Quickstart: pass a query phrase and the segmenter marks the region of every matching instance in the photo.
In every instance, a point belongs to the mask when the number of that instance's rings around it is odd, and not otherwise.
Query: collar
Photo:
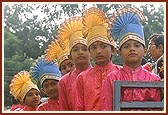
[[[138,72],[142,70],[142,66],[140,66],[134,69],[130,67],[125,64],[123,66],[123,70],[124,70],[128,71],[132,73],[133,72]]]
[[[103,69],[103,70],[108,69],[109,69],[110,66],[113,66],[113,63],[110,61],[109,63],[103,66],[100,66],[96,64],[95,63],[94,67],[96,70]]]

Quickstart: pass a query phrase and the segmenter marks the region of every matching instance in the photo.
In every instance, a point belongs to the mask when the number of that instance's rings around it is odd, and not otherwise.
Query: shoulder
[[[81,72],[78,76],[78,77],[81,76],[86,76],[90,74],[93,69],[94,68],[90,68],[86,70]]]
[[[41,103],[37,108],[36,111],[44,110],[46,109],[44,109],[47,104],[47,102],[45,102]]]
[[[145,77],[149,77],[147,78],[151,81],[160,81],[160,77],[156,74],[152,72],[146,71],[148,70],[143,69],[144,73],[145,73]]]
[[[119,68],[115,71],[111,71],[107,76],[108,79],[116,79],[120,74],[121,68]]]
[[[59,82],[63,82],[67,80],[71,74],[73,72],[68,72],[68,73],[62,76]]]

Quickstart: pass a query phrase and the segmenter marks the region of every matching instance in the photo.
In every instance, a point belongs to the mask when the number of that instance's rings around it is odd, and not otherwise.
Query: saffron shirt
[[[17,104],[13,104],[11,107],[10,111],[20,111],[24,106],[25,105]]]
[[[41,103],[37,108],[36,111],[59,111],[60,109],[59,104],[59,100],[54,100],[49,98],[46,102]]]
[[[101,94],[102,98],[101,103],[101,110],[106,111],[114,110],[113,109],[113,92],[114,80],[129,81],[158,81],[160,80],[159,76],[148,71],[141,66],[135,69],[134,70],[126,65],[124,65],[120,70],[116,72],[110,73],[104,83]],[[123,90],[121,90],[121,100],[124,101],[160,101],[160,90],[157,88],[123,88]]]
[[[35,111],[37,107],[31,107],[26,105],[19,111]]]
[[[102,86],[103,83],[107,76],[110,72],[118,70],[121,67],[117,65],[116,65],[111,62],[110,61],[107,65],[103,66],[99,66],[95,64],[94,67],[86,71],[81,73],[78,77],[76,83],[76,87],[75,104],[75,110],[80,111],[99,111],[100,109],[100,94]]]
[[[73,111],[75,109],[74,104],[75,106],[74,102],[75,102],[74,100],[75,96],[74,98],[75,93],[76,81],[77,76],[83,71],[81,70],[80,70],[76,68],[75,69],[68,73],[63,76],[59,82],[59,98],[60,106],[60,110],[67,111]],[[91,68],[92,68],[90,64],[89,66],[85,71]]]

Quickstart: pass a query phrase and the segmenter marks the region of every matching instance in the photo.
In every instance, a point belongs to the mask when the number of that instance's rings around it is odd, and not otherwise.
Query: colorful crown
[[[78,16],[73,16],[75,17],[72,17],[64,21],[60,26],[58,30],[57,39],[58,37],[58,42],[60,45],[62,49],[65,49],[68,45],[71,52],[72,47],[78,43],[83,43],[81,44],[87,45],[86,39],[83,38],[82,29],[82,18]]]
[[[84,11],[82,20],[83,24],[83,33],[84,37],[86,37],[88,45],[88,48],[93,42],[97,41],[101,41],[103,42],[114,46],[114,41],[110,35],[109,26],[109,21],[104,12],[97,8],[93,7],[90,8],[85,11]]]
[[[42,87],[43,82],[47,79],[52,79],[59,80],[61,77],[62,76],[60,71],[59,69],[54,62],[46,62],[45,58],[43,57],[45,56],[42,56],[38,58],[34,64],[33,62],[33,66],[30,67],[30,72],[34,80],[35,79],[37,81],[39,81]]]
[[[145,47],[145,41],[144,36],[143,27],[140,21],[144,22],[145,21],[145,17],[141,11],[139,9],[135,8],[125,8],[125,7],[113,13],[113,15],[110,19],[111,23],[111,27],[112,37],[119,40],[119,47],[120,47],[127,41],[131,39],[136,40],[143,44]]]
[[[46,49],[45,54],[45,58],[47,62],[53,61],[57,60],[55,61],[57,62],[59,67],[60,67],[60,64],[65,60],[70,59],[68,58],[69,52],[69,47],[67,47],[63,50],[59,45],[57,41],[57,39],[53,40],[55,41],[52,41],[50,45],[48,45],[48,49]]]
[[[15,75],[14,76],[11,81],[11,84],[9,85],[10,87],[10,93],[17,99],[22,102],[23,102],[24,99],[27,93],[30,89],[36,89],[40,92],[37,86],[38,85],[36,85],[31,81],[30,77],[30,73],[26,71],[21,71]]]

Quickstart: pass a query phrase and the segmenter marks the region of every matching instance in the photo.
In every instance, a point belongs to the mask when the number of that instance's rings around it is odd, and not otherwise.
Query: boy
[[[113,110],[113,98],[114,82],[115,80],[128,81],[158,81],[160,80],[158,76],[149,72],[142,68],[141,63],[143,57],[145,53],[145,44],[144,35],[141,23],[140,23],[138,18],[139,18],[143,21],[145,19],[142,13],[138,9],[134,8],[124,8],[119,10],[113,15],[111,19],[112,28],[112,36],[118,38],[119,40],[119,54],[123,60],[124,62],[123,68],[122,68],[115,72],[109,74],[107,78],[104,83],[101,94],[102,98],[101,103],[101,110]],[[121,95],[122,93],[121,100],[128,101],[150,101],[154,100],[156,101],[160,101],[160,91],[159,89],[149,88],[126,88],[122,90]],[[139,109],[135,109],[133,110],[137,110]]]
[[[31,68],[31,71],[32,77],[40,83],[41,89],[45,95],[46,94],[48,96],[48,100],[47,101],[42,103],[37,107],[36,111],[58,111],[60,110],[59,106],[59,102],[58,85],[59,79],[62,77],[61,73],[59,69],[55,64],[56,63],[50,62],[46,62],[45,58],[43,56],[39,58],[38,59],[33,65]]]
[[[68,58],[69,52],[69,47],[65,47],[67,48],[63,50],[59,45],[57,39],[53,40],[55,41],[52,41],[50,45],[48,45],[48,49],[46,49],[45,53],[45,57],[46,61],[56,61],[58,64],[58,66],[62,74],[63,75],[64,75],[69,72],[75,68],[74,62],[70,59]]]
[[[105,79],[109,72],[118,70],[119,66],[115,65],[111,62],[111,58],[115,51],[113,39],[109,36],[108,31],[108,21],[105,15],[102,11],[97,8],[93,7],[90,8],[84,12],[83,19],[83,24],[84,28],[83,33],[87,40],[88,48],[90,52],[90,54],[93,59],[95,63],[94,67],[80,74],[79,75],[77,79],[76,86],[75,108],[75,110],[82,111],[96,111],[100,110],[100,93],[104,79]]]
[[[60,109],[66,111],[70,111],[74,110],[75,86],[76,86],[75,81],[76,83],[76,79],[79,73],[88,69],[91,68],[90,61],[90,55],[88,50],[87,47],[86,39],[83,38],[82,31],[82,22],[81,17],[76,16],[68,19],[63,22],[59,28],[58,33],[58,39],[60,46],[64,49],[67,47],[69,47],[70,52],[69,59],[73,60],[73,61],[75,65],[75,69],[68,73],[62,77],[59,83],[59,95]]]
[[[40,92],[36,84],[33,83],[30,78],[30,73],[26,71],[21,71],[15,75],[14,76],[11,81],[10,86],[10,92],[14,97],[16,99],[20,102],[18,103],[22,103],[23,106],[20,108],[18,108],[12,111],[35,111],[38,106],[39,105],[41,96],[40,97]]]

